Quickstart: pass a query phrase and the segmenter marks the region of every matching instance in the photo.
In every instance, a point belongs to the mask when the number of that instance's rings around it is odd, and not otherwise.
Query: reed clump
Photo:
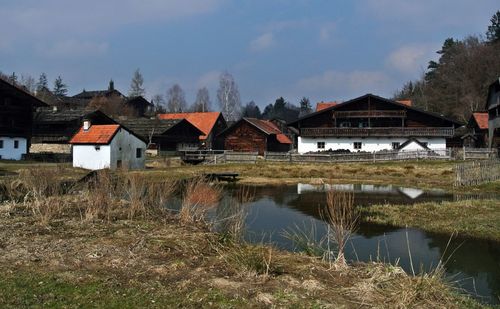
[[[202,177],[197,177],[188,181],[185,187],[181,208],[179,214],[179,221],[184,224],[200,222],[204,220],[207,211],[217,205],[217,204],[221,198],[222,190],[220,186],[212,185]]]

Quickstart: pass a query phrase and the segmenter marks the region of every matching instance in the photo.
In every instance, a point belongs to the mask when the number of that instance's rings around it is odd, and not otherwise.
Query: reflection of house
[[[224,149],[229,150],[248,152],[256,151],[261,155],[263,155],[265,151],[278,152],[289,152],[292,142],[273,122],[254,118],[243,118],[237,122],[220,134],[219,136],[224,142]]]
[[[500,131],[499,133],[500,126],[500,78],[499,78],[489,86],[486,107],[488,111],[488,120],[489,118],[488,127],[488,138],[489,140],[488,145],[491,149],[491,147],[500,147]]]
[[[157,149],[159,154],[174,154],[180,150],[185,150],[198,149],[200,145],[199,136],[203,133],[188,121],[184,119],[177,120],[173,119],[167,120],[140,118],[119,121],[121,124],[153,145],[153,147]]]
[[[215,137],[227,127],[226,121],[220,112],[194,112],[192,113],[171,113],[161,114],[157,115],[158,118],[163,120],[168,119],[185,119],[191,123],[201,131],[204,133],[199,137],[202,144],[202,147],[208,149],[212,149],[216,148],[215,142]]]
[[[369,152],[396,149],[409,140],[414,139],[432,150],[446,148],[446,139],[453,137],[455,128],[461,125],[457,122],[434,113],[426,112],[411,106],[409,102],[399,102],[368,94],[349,101],[329,107],[305,116],[289,124],[300,131],[298,141],[298,152],[302,153],[344,149],[351,151],[365,151]]]
[[[48,107],[46,108],[39,108],[35,113],[33,119],[33,137],[30,151],[37,153],[41,152],[62,153],[70,153],[71,147],[68,143],[72,136],[79,130],[84,119],[88,119],[94,124],[98,125],[107,124],[116,124],[115,121],[98,110],[75,109],[67,110],[69,109],[60,110],[56,107]]]
[[[20,160],[24,154],[28,154],[32,133],[32,122],[34,109],[37,107],[46,106],[46,104],[25,91],[20,89],[1,79],[0,80],[0,159]]]
[[[471,116],[467,124],[467,133],[462,136],[463,142],[463,146],[467,147],[476,148],[483,148],[487,147],[488,143],[488,112],[474,112]]]
[[[113,169],[123,167],[133,169],[145,168],[145,158],[146,142],[141,138],[118,124],[108,125],[92,125],[90,121],[84,121],[83,125],[70,141],[73,147],[73,166],[93,170],[97,170],[107,168]]]

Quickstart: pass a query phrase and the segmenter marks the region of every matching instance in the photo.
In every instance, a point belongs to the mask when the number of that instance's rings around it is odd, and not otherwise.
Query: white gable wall
[[[131,169],[141,169],[145,167],[145,157],[146,143],[136,137],[125,130],[120,128],[120,131],[116,134],[114,138],[110,144],[111,148],[111,168],[113,169],[117,167],[117,163],[120,159],[123,167],[127,167]],[[141,158],[136,158],[136,151],[137,147],[141,149]]]
[[[358,151],[358,149],[354,149],[354,142],[361,142],[362,144],[360,151],[371,152],[386,150],[392,150],[393,148],[392,142],[397,142],[401,145],[409,139],[396,137],[392,138],[379,137],[359,138],[340,137],[338,138],[334,137],[322,138],[302,137],[298,136],[298,152],[302,154],[304,153],[311,152],[323,151],[331,149],[332,150],[346,149],[352,152]],[[428,143],[428,148],[435,150],[446,149],[446,139],[438,137],[434,138],[416,138],[421,142]],[[317,142],[325,142],[325,149],[317,149]],[[406,150],[411,148],[405,148]]]
[[[73,167],[78,167],[87,169],[92,170],[98,170],[100,169],[109,168],[111,164],[111,149],[109,145],[73,145]]]
[[[3,141],[3,146],[0,150],[0,159],[11,160],[21,160],[23,154],[27,154],[27,139],[20,137],[0,137],[0,140]],[[18,141],[18,147],[14,148],[15,141]]]

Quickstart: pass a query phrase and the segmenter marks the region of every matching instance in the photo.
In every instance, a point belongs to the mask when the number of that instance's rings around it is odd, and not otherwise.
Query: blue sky
[[[239,86],[243,103],[253,100],[263,107],[280,96],[295,104],[303,96],[309,97],[312,102],[332,100],[346,100],[369,92],[390,97],[405,81],[419,77],[447,37],[462,38],[470,34],[484,34],[491,17],[500,6],[497,0],[457,0],[453,1],[425,0],[416,1],[397,0],[238,0],[91,0],[83,1],[61,0],[0,0],[0,70],[6,73],[29,74],[37,77],[42,72],[46,72],[52,82],[59,74],[69,86],[69,94],[85,90],[106,88],[109,78],[114,78],[116,87],[126,93],[134,70],[139,67],[143,74],[148,98],[157,93],[164,94],[171,85],[178,82],[185,91],[188,101],[192,102],[199,87],[208,86],[212,101],[216,105],[216,92],[220,72],[226,70],[233,74]]]

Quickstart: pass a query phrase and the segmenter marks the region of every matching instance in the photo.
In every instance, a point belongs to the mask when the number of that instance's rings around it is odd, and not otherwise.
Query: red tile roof
[[[115,124],[113,125],[91,125],[89,129],[86,131],[83,130],[83,127],[81,127],[78,133],[74,135],[70,142],[72,144],[109,144],[116,133],[120,127],[120,125]]]
[[[316,108],[316,112],[334,106],[338,105],[338,103],[334,101],[332,102],[321,102],[317,103]]]
[[[217,121],[217,120],[221,114],[220,112],[196,112],[192,113],[176,113],[158,114],[158,119],[185,119],[188,121],[204,133],[205,134],[200,136],[200,140],[205,140],[211,132]]]
[[[480,129],[488,129],[488,113],[484,112],[477,112],[472,114],[477,124]]]
[[[275,134],[278,141],[283,144],[292,144],[291,140],[284,134],[281,131],[273,122],[267,120],[263,120],[254,118],[243,118],[265,133],[269,135],[271,134]]]
[[[409,106],[411,107],[412,105],[412,100],[397,100],[396,102],[400,103],[404,105]]]

